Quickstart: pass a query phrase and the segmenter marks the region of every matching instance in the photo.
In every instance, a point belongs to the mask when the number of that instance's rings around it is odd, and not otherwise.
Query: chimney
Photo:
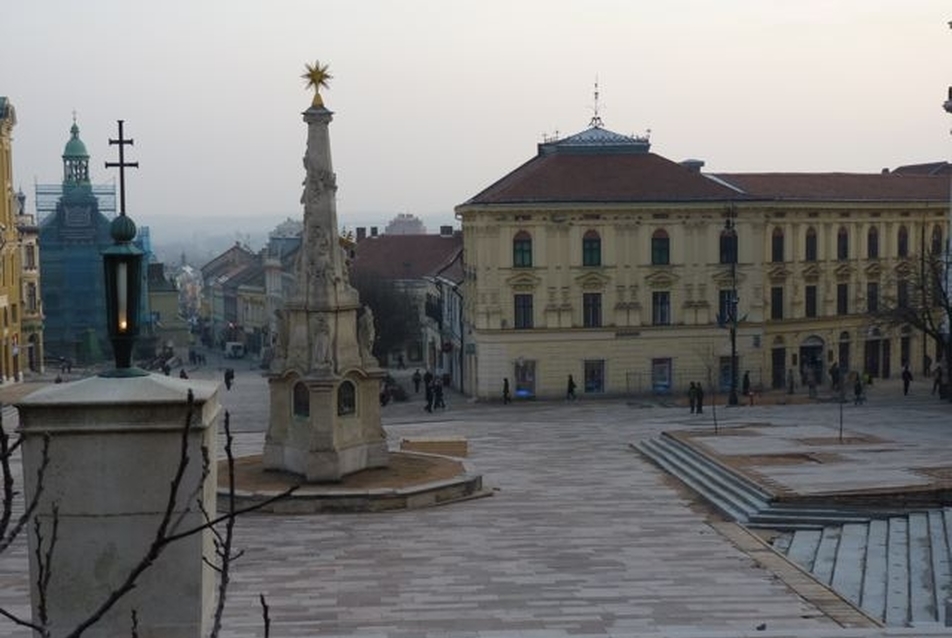
[[[367,234],[366,227],[356,227],[356,241],[360,242],[365,239]]]
[[[692,172],[696,173],[700,173],[702,168],[705,164],[704,160],[694,159],[687,159],[680,162],[680,164]]]
[[[440,237],[453,237],[453,227],[450,225],[440,225]]]
[[[378,227],[374,226],[370,226],[370,236],[373,237],[377,237],[378,233]]]

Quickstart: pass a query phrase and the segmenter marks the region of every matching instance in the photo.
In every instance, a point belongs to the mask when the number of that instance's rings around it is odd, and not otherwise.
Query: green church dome
[[[66,144],[63,154],[63,159],[72,158],[88,159],[89,155],[85,145],[79,137],[79,126],[74,122],[71,128],[71,138]]]

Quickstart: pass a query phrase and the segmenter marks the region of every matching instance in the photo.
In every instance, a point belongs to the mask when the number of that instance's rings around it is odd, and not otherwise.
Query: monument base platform
[[[423,508],[492,495],[492,491],[483,488],[481,475],[477,474],[463,461],[438,455],[401,451],[390,451],[388,466],[367,469],[348,475],[338,482],[319,484],[303,482],[303,477],[289,472],[266,470],[259,455],[237,458],[235,464],[236,506],[240,508],[261,502],[293,486],[299,486],[296,492],[287,498],[269,505],[259,511],[275,514],[303,514],[376,512]],[[219,509],[225,503],[228,491],[226,461],[220,461],[218,497]]]

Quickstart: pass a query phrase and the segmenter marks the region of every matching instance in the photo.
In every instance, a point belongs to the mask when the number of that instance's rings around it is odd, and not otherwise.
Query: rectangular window
[[[37,288],[35,283],[27,283],[26,302],[29,313],[35,313],[37,310]]]
[[[899,280],[897,283],[897,304],[899,308],[904,308],[909,306],[909,282],[906,280]]]
[[[844,283],[839,283],[837,286],[837,315],[845,315],[849,314],[848,291],[848,284]]]
[[[669,357],[668,358],[652,359],[651,364],[651,379],[653,392],[665,394],[672,392],[672,361]]]
[[[583,325],[587,328],[594,328],[602,326],[601,314],[602,302],[600,293],[583,293]]]
[[[771,251],[771,261],[775,263],[784,262],[784,236],[782,232],[774,232],[772,236]]]
[[[513,242],[513,267],[532,267],[532,244],[531,239],[515,239]]]
[[[514,327],[517,329],[529,329],[533,328],[533,298],[531,294],[516,294],[514,297]]]
[[[604,360],[586,360],[584,363],[584,389],[586,393],[604,393],[604,388],[605,364]]]
[[[878,282],[867,282],[867,309],[868,313],[874,313],[878,312],[879,290],[879,286]]]
[[[771,319],[775,320],[779,320],[783,319],[783,287],[775,286],[771,288],[770,296],[771,302]]]
[[[35,270],[36,268],[35,246],[31,244],[25,247],[25,262],[26,260],[25,268],[31,270]]]
[[[847,231],[845,229],[841,229],[837,235],[837,260],[843,261],[848,259],[849,249],[849,239]]]
[[[593,267],[601,265],[601,243],[600,238],[595,237],[583,238],[583,266]]]
[[[653,325],[670,325],[671,321],[670,302],[670,292],[666,291],[656,291],[652,293],[652,321]]]
[[[806,235],[805,248],[805,260],[811,262],[817,260],[817,235],[811,228]]]
[[[666,235],[662,236],[653,237],[651,241],[652,259],[652,265],[667,265],[670,263],[669,248],[669,239]]]
[[[817,287],[814,285],[809,285],[805,287],[805,315],[809,318],[815,318],[817,315]]]
[[[529,398],[534,397],[536,393],[535,384],[535,360],[519,360],[515,363],[514,370],[514,377],[515,381],[514,388],[514,396],[521,398]]]

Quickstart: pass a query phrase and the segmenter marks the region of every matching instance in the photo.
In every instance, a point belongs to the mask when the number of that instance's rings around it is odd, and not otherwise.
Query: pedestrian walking
[[[933,377],[934,381],[932,390],[932,394],[935,395],[937,391],[941,393],[941,389],[943,373],[943,362],[939,361],[936,365],[933,372]]]
[[[226,386],[226,390],[230,391],[234,382],[234,370],[231,368],[226,368],[224,372],[224,381]]]
[[[856,379],[854,383],[854,405],[861,405],[863,402],[863,384],[861,375],[857,374]]]
[[[697,389],[694,382],[690,382],[688,392],[688,396],[690,408],[690,413],[693,414],[696,412],[697,398]]]
[[[503,383],[503,388],[502,393],[503,401],[504,405],[511,403],[510,387],[508,378],[504,378]]]
[[[434,378],[431,372],[427,370],[423,377],[424,383],[425,398],[426,403],[423,409],[429,413],[432,412],[434,400]]]
[[[812,398],[817,398],[817,375],[815,369],[811,366],[807,371],[807,381],[809,397]]]
[[[566,396],[566,400],[573,401],[577,398],[575,393],[576,387],[576,382],[575,384],[572,374],[568,375]]]
[[[446,407],[444,400],[444,390],[442,380],[439,378],[435,378],[433,385],[433,408],[445,409]]]
[[[749,371],[745,371],[742,384],[743,394],[748,397],[750,407],[754,405],[754,395],[751,386]]]
[[[696,413],[700,414],[703,413],[703,403],[704,393],[703,389],[702,384],[698,383],[696,385]]]
[[[908,395],[911,382],[913,377],[908,365],[907,363],[903,368],[901,376],[903,384],[903,394],[904,396]]]
[[[794,390],[795,384],[793,369],[789,369],[787,375],[787,394],[792,395],[794,394]]]
[[[840,390],[840,371],[839,367],[838,362],[834,362],[830,368],[829,372],[831,380],[831,387],[834,392]]]
[[[421,384],[422,376],[418,368],[417,368],[412,376],[412,381],[414,385],[414,392],[419,394],[420,384]]]

